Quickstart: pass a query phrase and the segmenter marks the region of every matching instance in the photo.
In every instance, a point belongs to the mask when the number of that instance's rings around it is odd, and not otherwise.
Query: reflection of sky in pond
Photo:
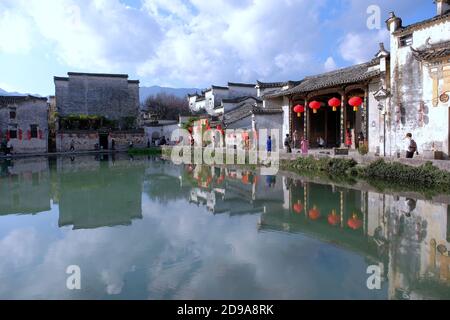
[[[366,286],[366,267],[372,263],[373,255],[368,245],[362,244],[351,246],[352,239],[368,239],[363,236],[326,238],[326,223],[318,228],[309,220],[310,227],[304,228],[303,216],[283,209],[283,190],[280,177],[269,178],[274,191],[260,190],[263,196],[246,199],[256,207],[266,208],[259,212],[213,214],[208,206],[189,201],[190,192],[197,189],[199,194],[212,188],[202,188],[191,182],[182,170],[171,165],[150,162],[119,168],[122,162],[117,161],[114,168],[93,168],[88,175],[85,170],[73,170],[67,173],[53,172],[47,179],[44,174],[40,184],[51,180],[58,192],[58,203],[52,203],[50,211],[31,215],[0,215],[0,298],[27,298],[146,299],[338,299],[388,299],[388,285],[385,281],[381,290],[369,291]],[[220,188],[229,191],[216,195],[216,204],[221,199],[232,205],[237,197],[245,198],[252,185],[243,184],[226,180]],[[80,265],[82,274],[82,291],[70,291],[65,288],[68,265]],[[109,197],[114,197],[133,204],[118,210],[96,201],[105,201]],[[79,207],[87,209],[92,206],[97,212],[80,212]],[[91,197],[84,204],[80,203],[89,193]],[[113,226],[106,226],[105,219],[111,219]],[[82,177],[83,181],[68,179],[75,176]],[[264,187],[266,179],[256,182]],[[184,176],[182,188],[178,176]],[[116,206],[116,201],[111,199],[111,206]],[[291,187],[298,192],[302,187]],[[323,212],[325,223],[328,212]],[[95,215],[102,212],[101,218]],[[0,178],[2,184],[6,178]]]

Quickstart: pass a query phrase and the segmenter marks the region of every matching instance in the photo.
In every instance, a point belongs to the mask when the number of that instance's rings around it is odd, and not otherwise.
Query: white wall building
[[[412,133],[420,151],[426,157],[434,155],[433,151],[441,151],[447,158],[450,151],[449,141],[450,129],[449,107],[450,79],[450,0],[436,0],[437,16],[408,26],[402,26],[402,20],[392,12],[386,23],[391,35],[391,62],[390,71],[391,97],[388,102],[389,107],[386,111],[386,117],[387,133],[386,137],[387,155],[394,155],[399,151],[404,154],[405,147],[403,139],[408,132]]]

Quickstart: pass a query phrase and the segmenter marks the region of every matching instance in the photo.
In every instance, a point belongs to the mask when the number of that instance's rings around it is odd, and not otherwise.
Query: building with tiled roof
[[[20,96],[6,96],[2,95],[0,98],[0,138],[1,148],[3,152],[14,154],[17,153],[44,153],[48,151],[48,107],[47,98],[39,97],[30,95]]]

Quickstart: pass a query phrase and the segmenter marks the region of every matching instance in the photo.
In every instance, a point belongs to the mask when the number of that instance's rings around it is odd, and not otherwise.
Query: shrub
[[[439,169],[429,162],[419,167],[408,166],[397,162],[391,163],[386,163],[382,158],[372,163],[363,169],[361,173],[364,177],[380,179],[387,181],[401,182],[416,185],[422,185],[428,187],[443,187],[446,189],[450,187],[450,173]]]

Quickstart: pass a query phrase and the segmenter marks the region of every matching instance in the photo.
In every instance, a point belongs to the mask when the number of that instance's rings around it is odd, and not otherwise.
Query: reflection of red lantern
[[[302,113],[306,112],[305,111],[305,107],[302,105],[296,105],[293,110],[296,114],[297,112],[297,116],[300,118]]]
[[[42,130],[39,130],[38,135],[39,133],[39,139],[41,139],[42,141],[43,137],[43,133]]]
[[[333,108],[332,109],[334,112],[337,111],[337,106],[338,108],[341,104],[341,100],[338,99],[334,97],[335,98],[330,99],[328,103],[329,106]]]
[[[19,129],[19,140],[22,140],[23,136],[23,134],[22,129]]]
[[[309,105],[309,106],[313,111],[314,114],[318,113],[317,112],[317,110],[319,110],[321,106],[321,103],[317,101],[312,101]]]
[[[353,214],[352,218],[348,220],[348,225],[351,229],[356,230],[360,228],[361,228],[362,224],[361,218],[360,220],[356,214]]]
[[[10,139],[10,132],[8,129],[6,132],[6,138],[8,142]]]
[[[354,111],[357,112],[359,108],[363,103],[363,101],[361,97],[356,96],[356,97],[351,98],[348,103],[349,103],[350,106],[352,106]]]
[[[298,202],[294,204],[293,209],[297,214],[301,214],[304,208],[300,201],[298,201]]]
[[[332,213],[329,214],[328,219],[328,223],[331,225],[335,226],[339,224],[340,220],[340,216],[337,215],[335,210],[333,210]]]
[[[309,218],[312,220],[316,220],[320,218],[320,212],[315,205],[309,212]]]

